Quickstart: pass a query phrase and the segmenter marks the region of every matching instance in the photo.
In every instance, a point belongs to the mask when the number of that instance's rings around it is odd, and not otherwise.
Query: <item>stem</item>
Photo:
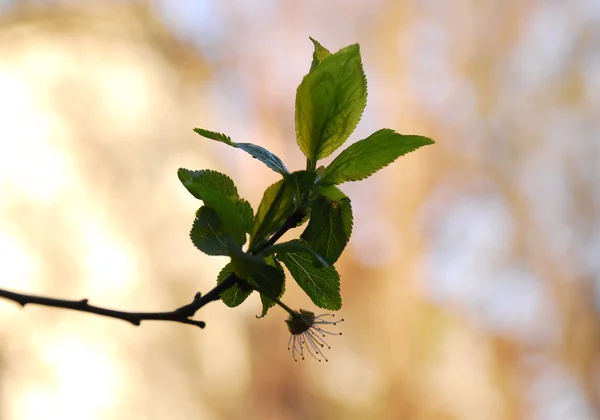
[[[197,293],[192,302],[169,312],[134,312],[113,310],[89,304],[88,299],[74,300],[68,300],[18,293],[0,289],[0,297],[17,303],[23,307],[28,304],[68,309],[81,312],[91,313],[110,318],[123,320],[137,326],[143,321],[165,321],[174,322],[197,326],[201,328],[206,327],[204,322],[191,319],[200,308],[213,301],[220,299],[221,293],[242,281],[235,274],[231,274],[204,295]],[[257,253],[274,244],[286,232],[297,225],[303,219],[303,212],[298,210],[288,217],[280,229],[272,235],[270,239],[253,253]],[[292,315],[292,310],[280,301],[274,301]]]
[[[254,253],[257,253],[275,244],[288,230],[293,228],[297,226],[300,221],[304,218],[304,211],[300,210],[297,210],[289,216],[281,227],[281,228],[276,231],[266,243],[257,249]]]
[[[280,300],[276,299],[275,302],[277,304],[280,306],[291,315],[293,316],[297,314],[296,313],[298,312],[294,311],[282,302]]]
[[[57,299],[33,295],[22,294],[0,289],[0,297],[13,301],[19,304],[23,307],[28,304],[32,304],[73,310],[81,312],[91,313],[107,317],[126,321],[134,325],[139,326],[142,321],[148,320],[177,322],[197,326],[201,328],[205,328],[205,322],[193,320],[178,311],[164,312],[133,312],[113,310],[88,304],[88,299],[74,300],[69,300]]]
[[[232,273],[226,277],[223,281],[219,283],[205,295],[197,294],[192,302],[177,309],[175,311],[183,316],[190,317],[194,316],[197,311],[204,306],[209,303],[220,299],[221,293],[237,284],[239,280],[236,275]]]
[[[274,299],[270,297],[267,296],[268,298],[272,300],[278,305],[291,315],[293,316],[297,314],[297,312],[293,310],[281,301],[278,299]],[[264,293],[261,292],[259,288],[248,283],[247,282],[246,286],[251,289],[266,296]]]

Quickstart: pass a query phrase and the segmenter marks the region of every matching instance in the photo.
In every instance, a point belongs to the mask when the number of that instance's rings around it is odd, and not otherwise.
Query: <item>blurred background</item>
[[[177,324],[148,322],[139,327],[87,314],[32,306],[24,309],[0,299],[0,419],[541,419],[600,419],[600,1],[596,0],[546,1],[494,0],[445,2],[409,0],[253,1],[180,0],[130,1],[0,1],[0,288],[72,299],[88,298],[95,304],[123,310],[172,310],[211,288],[226,259],[205,256],[194,248],[187,235],[199,204],[177,180],[176,168],[213,169],[229,174],[256,209],[265,188],[279,176],[245,154],[193,134],[194,126],[225,132],[235,141],[259,143],[277,153],[291,170],[303,168],[304,160],[294,141],[294,91],[311,64],[311,35],[332,51],[359,41],[369,85],[368,108],[350,143],[384,127],[434,138],[438,143],[407,156],[366,181],[341,186],[354,202],[354,236],[341,260],[343,336],[330,339],[329,364],[311,360],[295,363],[287,349],[286,314],[276,307],[261,321],[258,296],[233,310],[214,302],[195,316],[207,322],[205,330]],[[293,308],[317,309],[291,280],[284,301]]]

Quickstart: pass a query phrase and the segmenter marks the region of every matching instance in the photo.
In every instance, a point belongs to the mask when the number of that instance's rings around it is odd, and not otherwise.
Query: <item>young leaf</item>
[[[288,183],[289,187],[295,189],[295,194],[294,201],[295,199],[296,208],[299,208],[304,197],[306,195],[314,188],[316,180],[316,172],[312,171],[296,171],[289,176]]]
[[[265,317],[269,309],[275,305],[275,301],[267,296],[275,296],[276,299],[280,299],[285,290],[285,274],[281,265],[276,261],[272,261],[272,265],[268,265],[269,268],[252,277],[251,280],[258,285],[261,291],[265,290],[266,286],[270,292],[266,293],[261,293],[262,312],[259,318]]]
[[[330,198],[331,200],[338,201],[349,199],[340,189],[335,186],[331,185],[325,186],[321,185],[317,190],[317,194],[325,196]]]
[[[353,144],[346,149],[326,168],[321,181],[323,185],[340,184],[344,182],[364,179],[391,163],[399,157],[426,145],[433,144],[434,141],[426,137],[415,135],[401,135],[390,129],[381,129],[370,136]]]
[[[256,214],[251,232],[251,237],[249,250],[252,251],[262,243],[283,224],[285,220],[293,210],[293,191],[283,188],[285,178],[268,187],[264,194]]]
[[[226,197],[234,199],[238,199],[239,198],[236,186],[231,178],[224,174],[210,170],[202,170],[194,171],[182,168],[178,169],[178,177],[182,183],[195,198],[202,199],[201,195],[196,191],[195,186],[202,186],[209,187]]]
[[[312,71],[327,57],[332,54],[317,41],[311,37],[308,38],[312,41],[314,46],[313,59],[311,64],[310,71]]]
[[[195,128],[194,131],[198,134],[206,138],[222,142],[229,145],[233,145],[233,143],[230,137],[222,133],[212,131],[200,128]]]
[[[278,254],[290,253],[308,253],[312,255],[318,263],[318,267],[326,267],[329,265],[325,259],[311,248],[308,244],[301,240],[296,239],[290,241],[272,245],[267,248],[259,253],[259,255],[266,256]]]
[[[297,89],[295,117],[297,140],[299,147],[313,166],[308,168],[313,170],[315,161],[328,156],[344,142],[354,130],[359,121],[366,104],[367,90],[358,44],[354,44],[324,58],[306,75]]]
[[[340,282],[338,273],[333,266],[324,268],[320,268],[316,265],[313,257],[307,253],[287,253],[278,255],[278,257],[288,269],[296,281],[312,300],[314,304],[321,308],[331,310],[337,310],[341,308]]]
[[[283,179],[268,187],[258,208],[251,233],[250,251],[254,250],[272,234],[280,228],[288,217],[294,212],[305,194],[313,187],[316,176],[315,172],[303,171],[297,171],[287,176]]]
[[[251,284],[258,288],[261,293],[261,300],[263,304],[263,309],[261,317],[265,315],[270,307],[275,304],[274,299],[279,299],[283,293],[284,287],[285,275],[280,264],[275,261],[271,256],[253,255],[242,251],[238,249],[232,252],[231,270],[236,274],[238,278],[247,280]]]
[[[248,296],[252,293],[252,289],[246,290],[243,289],[237,284],[222,292],[220,297],[224,304],[230,307],[235,307],[239,305],[245,301]],[[230,262],[222,268],[217,278],[217,283],[221,283],[227,276],[233,273]]]
[[[340,256],[348,242],[352,232],[353,220],[351,204],[348,197],[338,200],[334,200],[325,195],[319,195],[314,201],[312,205],[311,216],[308,226],[300,237],[307,242],[314,251],[320,255],[330,264],[334,264]],[[339,189],[335,196],[343,195]]]
[[[203,252],[209,255],[230,255],[230,247],[234,246],[231,237],[225,234],[222,228],[221,222],[216,212],[211,207],[203,206],[197,212],[190,234],[191,240],[196,247]]]
[[[235,203],[237,207],[241,217],[244,230],[245,233],[250,233],[254,221],[254,217],[253,210],[249,202],[245,199],[241,199]]]
[[[245,151],[255,158],[262,162],[271,169],[276,172],[280,173],[282,175],[286,175],[290,172],[288,170],[280,158],[266,149],[260,146],[249,143],[234,143],[233,146],[240,149]]]
[[[211,131],[199,128],[195,128],[194,131],[204,137],[221,142],[233,147],[243,150],[266,165],[271,169],[283,175],[289,174],[289,172],[280,158],[263,147],[249,143],[236,143],[232,141],[230,137],[224,134]]]
[[[213,208],[221,221],[224,233],[229,234],[240,247],[245,243],[246,238],[245,233],[244,223],[235,202],[226,197],[225,197],[208,187],[198,186],[193,189],[202,196],[202,201],[207,205]]]
[[[200,199],[207,205],[213,208],[222,224],[223,232],[230,235],[239,246],[243,245],[246,239],[245,234],[246,234],[243,220],[236,204],[238,200],[237,191],[231,180],[224,175],[213,171],[191,171],[180,168],[178,172],[178,176],[183,184],[196,198]],[[231,181],[231,184],[225,181],[227,180]]]

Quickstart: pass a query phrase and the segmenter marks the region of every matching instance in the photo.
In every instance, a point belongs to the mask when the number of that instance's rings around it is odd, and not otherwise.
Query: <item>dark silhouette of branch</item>
[[[198,326],[202,329],[206,324],[202,321],[193,320],[178,311],[164,312],[131,312],[114,310],[100,307],[89,304],[88,299],[76,300],[67,300],[51,298],[41,296],[18,293],[0,289],[0,297],[13,301],[23,306],[30,304],[75,310],[75,311],[91,313],[111,318],[120,319],[128,322],[139,327],[142,321],[147,321],[151,320],[158,321],[169,321]]]
[[[206,294],[197,293],[192,302],[169,312],[137,312],[121,311],[90,305],[88,299],[74,300],[67,300],[20,293],[0,289],[0,297],[17,303],[23,307],[30,304],[74,310],[122,320],[138,326],[144,321],[165,321],[174,322],[197,326],[201,328],[205,327],[205,322],[191,319],[199,309],[209,303],[220,299],[221,293],[242,281],[235,274],[231,274]],[[300,223],[304,216],[303,211],[296,211],[288,218],[278,231],[274,233],[268,241],[255,252],[259,252],[272,245],[286,232]]]
[[[231,287],[233,287],[239,280],[234,274],[230,274],[220,283],[212,289],[205,295],[201,295],[199,291],[192,302],[173,311],[183,317],[188,318],[194,316],[197,311],[204,306],[209,303],[220,299],[220,294]]]

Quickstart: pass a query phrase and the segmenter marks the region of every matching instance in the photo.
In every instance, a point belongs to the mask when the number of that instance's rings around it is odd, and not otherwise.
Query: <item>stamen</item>
[[[331,317],[335,317],[335,315],[333,314],[323,314],[318,316],[317,317],[316,315],[314,324],[328,324],[335,325],[339,322],[343,322],[344,321],[343,317],[341,320],[331,320],[329,321],[322,318],[329,316]]]
[[[304,349],[305,348],[304,344],[304,340],[301,340],[299,336],[298,339],[300,349],[300,353],[302,357],[302,360],[305,360]],[[302,335],[303,337],[303,334]]]
[[[341,335],[341,333],[337,333],[331,332],[324,330],[317,325],[315,325],[312,327],[315,331],[316,329],[319,333],[333,335]]]
[[[312,352],[311,347],[313,348],[316,353],[316,354],[320,354],[322,355],[316,347],[310,338],[311,337],[308,337],[308,341],[309,345],[306,346],[307,349],[310,355],[314,358],[320,362],[322,361]]]
[[[319,353],[324,358],[327,363],[328,361],[328,360],[322,351],[319,351],[316,344],[311,336],[308,336],[308,340],[310,344],[318,355]],[[308,346],[307,347],[310,351],[310,347]]]
[[[319,345],[323,348],[326,347],[329,349],[331,349],[327,342],[317,335],[312,332],[310,332],[311,336],[311,340],[312,339]]]
[[[296,350],[296,341],[295,336],[292,336],[289,338],[293,337],[294,339],[293,341],[292,354],[294,361],[297,362],[296,355],[295,356]]]
[[[303,348],[302,343],[299,337],[295,336],[294,337],[294,349],[302,358],[303,361],[304,359]]]

